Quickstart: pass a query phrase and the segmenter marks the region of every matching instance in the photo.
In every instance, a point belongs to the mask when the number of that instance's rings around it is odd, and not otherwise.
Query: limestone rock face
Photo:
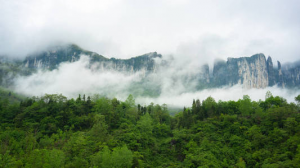
[[[297,64],[289,64],[282,66],[281,70],[283,83],[284,83],[284,86],[291,87],[295,87],[300,86],[300,67],[299,63],[295,63]]]
[[[85,55],[90,57],[90,68],[101,70],[114,70],[122,72],[131,73],[138,71],[145,73],[154,72],[158,69],[155,63],[155,58],[161,58],[162,56],[156,52],[154,52],[135,57],[128,59],[117,59],[113,58],[109,59],[102,56],[96,53],[84,50],[75,45],[69,45],[62,47],[57,47],[53,49],[27,57],[23,62],[23,66],[27,68],[36,69],[50,69],[48,70],[56,69],[60,63],[65,62],[74,62],[79,60],[81,55]]]
[[[213,77],[214,81],[214,86],[222,86],[227,85],[231,86],[237,84],[241,84],[245,88],[264,88],[268,86],[272,86],[276,85],[280,87],[300,87],[300,63],[294,64],[289,64],[282,67],[281,63],[279,61],[277,62],[278,66],[276,70],[273,66],[272,58],[269,56],[267,60],[263,54],[257,54],[250,57],[232,58],[228,58],[227,63],[218,61],[214,65]]]
[[[222,60],[218,60],[214,63],[213,72],[213,81],[214,85],[219,86],[221,86],[229,84],[229,80],[228,79],[229,75],[228,71],[229,69],[233,69],[235,67],[229,66],[228,67],[226,61]],[[232,79],[234,76],[234,75],[230,75]],[[232,71],[231,71],[232,73],[234,72]],[[232,80],[234,80],[233,78]]]
[[[182,81],[186,82],[188,87],[189,83],[198,83],[197,88],[198,89],[212,88],[226,86],[231,86],[239,84],[248,89],[253,88],[263,88],[276,85],[280,87],[300,87],[300,62],[297,64],[282,65],[278,60],[277,64],[278,68],[274,68],[271,56],[268,56],[267,60],[264,54],[256,54],[250,57],[228,58],[227,61],[221,60],[216,61],[213,67],[210,67],[206,64],[199,67],[200,71],[196,73],[184,74],[187,76],[182,76]],[[74,62],[79,60],[81,55],[86,55],[90,57],[90,69],[103,71],[110,70],[131,74],[139,71],[143,77],[147,77],[147,74],[163,72],[158,70],[161,68],[169,68],[169,63],[161,58],[163,56],[155,52],[149,53],[128,59],[107,58],[94,52],[84,50],[75,45],[67,45],[53,48],[43,52],[32,55],[23,60],[22,67],[31,70],[42,69],[46,69],[50,70],[55,69],[63,62]],[[212,73],[208,70],[212,68]],[[198,62],[202,60],[194,60]]]
[[[133,73],[139,71],[146,73],[151,72],[156,72],[157,70],[157,65],[155,61],[156,58],[161,58],[162,56],[156,52],[151,52],[153,53],[150,53],[135,57],[128,59],[118,59],[112,58],[106,61],[99,62],[101,63],[99,64],[103,64],[106,69],[111,69],[119,71]]]
[[[209,67],[209,66],[210,65],[206,64],[201,67],[202,70],[201,71],[202,73],[200,75],[200,79],[203,81],[201,82],[210,83]]]
[[[268,86],[268,76],[266,60],[264,55],[262,54],[258,54],[248,58],[242,58],[237,60],[238,70],[239,79],[238,83],[243,85],[246,88],[264,88]]]
[[[214,81],[216,85],[227,85],[231,86],[236,84],[240,84],[245,88],[263,88],[268,86],[269,85],[268,74],[268,68],[266,60],[264,55],[262,54],[257,54],[250,57],[232,58],[228,58],[227,63],[221,62],[215,63],[214,68],[213,74],[214,76]]]
[[[285,87],[285,83],[283,77],[283,75],[281,67],[281,63],[278,61],[277,60],[278,67],[278,71],[276,76],[277,76],[278,87],[279,86],[284,88]]]
[[[275,85],[275,69],[274,71],[273,65],[272,58],[269,56],[267,60],[267,65],[268,79],[269,86],[271,86]]]
[[[81,54],[91,54],[91,52],[88,52],[83,50],[77,46],[75,45],[69,45],[67,46],[62,46],[54,47],[46,51],[38,53],[36,53],[27,57],[23,62],[24,67],[25,67],[33,69],[47,69],[51,70],[57,68],[60,63],[65,62],[74,62],[79,60]]]

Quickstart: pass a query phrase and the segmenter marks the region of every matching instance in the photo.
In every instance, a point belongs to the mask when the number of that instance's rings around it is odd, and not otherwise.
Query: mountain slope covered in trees
[[[77,99],[68,99],[62,95],[46,95],[42,97],[36,97],[28,98],[18,104],[7,104],[4,98],[0,102],[0,167],[273,167],[298,167],[300,163],[300,106],[293,103],[287,103],[285,99],[280,97],[273,97],[268,91],[265,101],[254,102],[248,95],[237,101],[222,101],[216,102],[211,96],[202,101],[194,99],[190,108],[185,108],[174,116],[169,116],[167,105],[157,105],[151,104],[147,106],[136,105],[132,94],[123,102],[116,99],[110,99],[98,96],[88,97],[79,95]],[[296,99],[300,104],[300,95]]]

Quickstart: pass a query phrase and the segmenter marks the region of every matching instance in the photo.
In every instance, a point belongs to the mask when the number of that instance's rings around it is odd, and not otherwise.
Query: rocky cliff
[[[32,69],[47,69],[51,70],[57,68],[61,62],[73,62],[78,61],[81,55],[88,55],[93,57],[93,59],[101,61],[109,60],[108,59],[102,56],[92,52],[88,51],[82,49],[76,45],[66,45],[64,46],[60,46],[52,47],[45,51],[37,53],[27,56],[25,60],[23,62],[24,67]]]
[[[273,67],[272,59],[269,55],[268,59],[262,54],[257,54],[250,57],[232,58],[228,58],[227,62],[223,61],[218,61],[214,64],[213,71],[213,80],[215,85],[218,86],[227,85],[231,86],[237,84],[241,84],[245,88],[264,88],[268,86],[272,86],[277,85],[281,87],[300,87],[299,75],[300,77],[300,66],[286,66],[283,70],[280,63],[278,60],[278,65],[277,69]]]
[[[283,66],[282,67],[280,71],[281,74],[280,79],[281,83],[283,83],[283,86],[292,87],[299,87],[300,85],[300,66],[299,61],[298,63],[292,64],[287,64]]]
[[[262,88],[267,87],[269,83],[268,78],[268,73],[266,60],[264,55],[262,54],[257,54],[251,57],[232,58],[228,58],[228,60],[226,64],[222,64],[224,65],[223,71],[225,70],[225,76],[224,72],[219,73],[217,72],[213,72],[218,76],[215,76],[215,82],[216,80],[217,82],[218,78],[223,78],[225,77],[225,84],[232,86],[232,85],[239,84],[243,85],[246,88]],[[219,74],[223,75],[222,77]]]
[[[48,70],[56,69],[60,63],[65,62],[73,62],[78,61],[81,55],[85,55],[90,57],[91,68],[94,68],[98,70],[113,70],[131,73],[139,71],[146,73],[151,72],[155,72],[157,68],[155,62],[155,58],[161,58],[162,56],[156,52],[154,52],[135,57],[128,59],[117,59],[113,58],[109,59],[105,57],[94,52],[88,51],[82,49],[76,45],[72,44],[72,45],[61,46],[52,48],[47,51],[28,56],[24,61],[23,64],[24,67],[32,69],[50,69]]]
[[[270,56],[266,59],[265,54],[256,54],[250,57],[228,58],[227,61],[222,60],[218,60],[215,62],[213,67],[210,67],[206,64],[199,68],[199,72],[190,74],[187,73],[185,77],[180,75],[185,84],[186,83],[185,87],[189,87],[190,83],[199,83],[196,87],[197,90],[208,88],[212,88],[224,86],[231,86],[239,84],[248,89],[253,88],[264,88],[270,86],[278,85],[280,87],[300,87],[300,63],[283,65],[283,67],[278,60],[276,69],[273,65],[272,59]],[[74,62],[79,60],[81,55],[85,55],[90,57],[90,68],[93,69],[102,71],[107,70],[112,70],[131,74],[139,71],[146,78],[147,74],[156,73],[163,73],[163,71],[158,71],[159,68],[170,68],[171,64],[161,58],[163,56],[155,52],[150,53],[128,59],[107,58],[94,52],[84,50],[76,45],[67,45],[65,46],[53,47],[46,51],[30,55],[24,61],[8,61],[5,59],[0,59],[0,76],[2,84],[4,83],[9,86],[12,79],[17,75],[29,75],[39,69],[50,70],[58,68],[59,64],[63,62]],[[209,69],[211,68],[213,70],[211,75]]]
[[[276,84],[275,75],[275,71],[273,65],[272,58],[269,56],[267,60],[267,65],[268,81],[268,85],[271,86],[275,85]]]

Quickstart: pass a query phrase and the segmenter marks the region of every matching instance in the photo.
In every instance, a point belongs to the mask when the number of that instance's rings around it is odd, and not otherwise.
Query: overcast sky
[[[57,43],[75,43],[84,48],[98,53],[108,57],[126,58],[156,51],[164,55],[172,54],[180,58],[211,60],[217,57],[222,58],[248,56],[259,53],[272,56],[273,61],[279,60],[285,62],[299,60],[300,56],[300,0],[294,0],[194,0],[106,0],[25,0],[0,0],[0,54],[18,57],[23,57],[32,52]]]

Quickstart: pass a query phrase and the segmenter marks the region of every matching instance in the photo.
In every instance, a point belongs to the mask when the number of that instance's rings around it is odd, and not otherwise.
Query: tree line
[[[217,101],[213,98],[209,97],[201,101],[197,99],[191,102],[191,107],[184,107],[182,111],[173,116],[170,115],[167,105],[160,105],[152,103],[148,105],[136,104],[133,96],[129,95],[125,101],[98,96],[79,96],[75,99],[68,99],[62,95],[55,94],[29,98],[25,99],[19,103],[10,104],[4,99],[0,99],[0,167],[117,167],[229,167],[298,167],[300,163],[300,109],[299,104],[289,103],[283,98],[267,92],[265,101],[252,101],[248,95],[237,101]],[[300,95],[294,99],[300,104]]]

